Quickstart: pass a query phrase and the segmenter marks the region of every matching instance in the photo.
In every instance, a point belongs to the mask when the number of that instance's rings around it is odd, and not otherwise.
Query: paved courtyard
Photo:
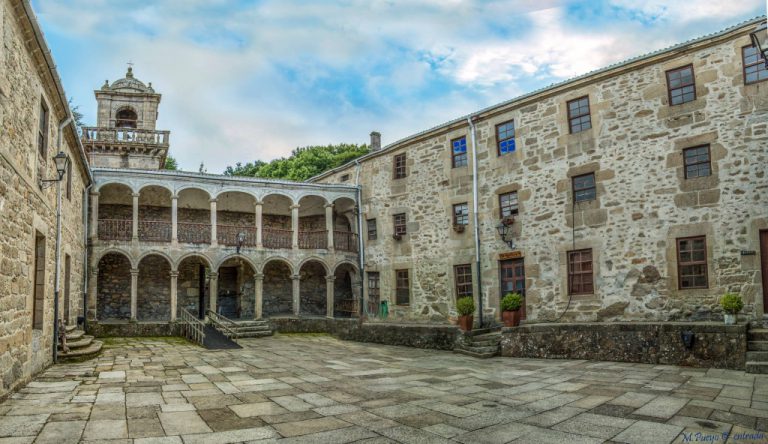
[[[733,443],[768,442],[768,378],[731,371],[603,362],[496,358],[484,361],[445,352],[340,341],[327,336],[305,335],[279,335],[271,338],[242,340],[243,350],[208,351],[178,340],[114,339],[97,360],[53,366],[0,405],[0,443],[132,442],[137,443],[221,443],[240,442],[323,443],[360,442],[369,443],[426,443],[455,441],[466,443],[726,442]]]

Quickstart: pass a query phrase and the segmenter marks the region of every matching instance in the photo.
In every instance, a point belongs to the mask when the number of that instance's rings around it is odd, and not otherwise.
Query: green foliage
[[[522,305],[523,298],[519,293],[513,292],[514,293],[509,293],[504,296],[501,302],[502,311],[516,311],[520,309]]]
[[[739,294],[733,293],[725,293],[721,299],[720,303],[722,307],[725,312],[731,314],[735,314],[742,310],[744,304],[742,299]]]
[[[467,296],[468,297],[463,297],[457,300],[456,306],[458,315],[463,316],[470,315],[474,314],[475,310],[475,305],[473,297]]]
[[[82,135],[82,129],[85,125],[82,120],[84,115],[79,111],[79,105],[73,105],[73,98],[69,97],[68,105],[71,111],[73,119],[77,129],[79,137]]]
[[[165,171],[166,170],[170,170],[175,171],[179,170],[178,163],[176,159],[169,155],[166,158],[164,166]]]
[[[368,145],[344,144],[317,146],[308,146],[295,149],[289,157],[277,159],[269,162],[257,161],[244,164],[237,162],[234,167],[228,166],[223,174],[230,176],[241,176],[291,180],[296,181],[304,181],[325,171],[342,165],[369,152]]]

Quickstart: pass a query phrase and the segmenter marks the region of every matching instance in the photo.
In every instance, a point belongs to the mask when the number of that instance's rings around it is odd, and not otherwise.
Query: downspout
[[[364,306],[364,290],[363,286],[364,280],[364,267],[365,263],[364,256],[364,245],[362,232],[363,228],[362,217],[362,208],[361,187],[359,180],[361,167],[358,159],[354,160],[356,167],[356,177],[355,181],[356,185],[356,203],[357,207],[358,243],[359,254],[358,255],[359,267],[360,289],[359,318],[362,322],[364,312],[366,313]]]
[[[476,134],[476,129],[473,120],[475,116],[471,115],[467,117],[467,121],[470,127],[470,131],[472,148],[472,168],[473,172],[472,176],[473,196],[473,217],[475,245],[475,255],[478,291],[478,306],[479,324],[482,329],[484,324],[483,313],[483,302],[482,277],[480,242],[480,231],[478,209],[478,174],[477,157]]]
[[[89,223],[90,219],[89,210],[89,200],[90,190],[93,186],[92,182],[83,190],[83,212],[84,224],[83,247],[83,278],[82,282],[83,296],[83,330],[87,331],[88,287],[89,271],[88,267],[89,247]]]
[[[59,177],[57,183],[57,196],[56,219],[56,233],[55,256],[55,271],[54,294],[54,304],[53,347],[52,354],[53,362],[57,363],[57,352],[59,331],[58,327],[59,313],[60,274],[61,248],[61,207],[62,203],[61,196],[61,183],[64,177]],[[60,122],[57,135],[57,151],[61,151],[61,134],[64,127],[70,123],[73,116],[69,115],[65,119]],[[71,164],[67,166],[71,169]]]

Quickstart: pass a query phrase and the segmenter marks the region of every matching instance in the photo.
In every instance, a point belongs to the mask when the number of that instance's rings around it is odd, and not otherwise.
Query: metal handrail
[[[179,323],[181,326],[181,331],[183,336],[201,345],[204,345],[205,335],[205,324],[194,316],[187,310],[183,307],[179,307]]]
[[[284,248],[288,249],[292,248],[292,238],[293,232],[290,230],[271,228],[263,228],[263,244],[265,248],[276,249]]]
[[[206,311],[209,319],[214,326],[224,330],[223,334],[237,343],[238,333],[227,325],[228,324],[236,328],[236,323],[230,319],[211,310],[207,309]]]

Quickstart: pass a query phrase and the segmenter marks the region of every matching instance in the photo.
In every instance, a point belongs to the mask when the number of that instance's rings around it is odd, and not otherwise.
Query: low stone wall
[[[377,323],[361,323],[356,319],[299,318],[270,318],[270,324],[274,330],[281,333],[327,333],[344,340],[421,348],[445,350],[452,350],[458,333],[458,328],[450,325],[429,325],[407,324]]]
[[[697,367],[711,367],[743,370],[745,366],[747,335],[747,324],[730,326],[714,323],[687,323],[683,322],[643,323],[626,323],[534,324],[502,329],[501,356],[512,357],[569,359],[580,359],[677,365]],[[680,336],[683,331],[692,331],[695,336],[692,348],[687,350]]]
[[[177,324],[168,323],[135,322],[113,323],[108,322],[102,323],[89,321],[87,330],[88,334],[98,337],[144,337],[167,336],[180,336]]]

